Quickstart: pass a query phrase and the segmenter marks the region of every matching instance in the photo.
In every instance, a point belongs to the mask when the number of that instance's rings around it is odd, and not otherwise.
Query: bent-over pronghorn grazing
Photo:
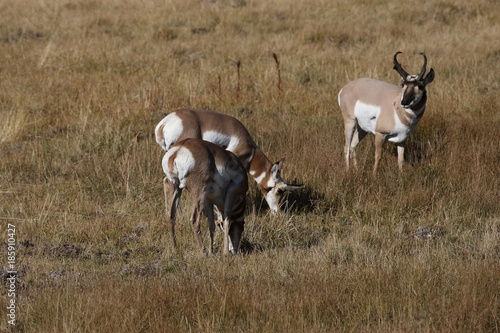
[[[285,192],[305,188],[301,185],[290,185],[285,183],[281,177],[282,160],[273,164],[257,146],[248,131],[240,121],[233,117],[212,111],[204,110],[180,109],[169,114],[159,122],[155,129],[156,142],[167,152],[174,143],[187,138],[195,138],[211,142],[235,154],[250,174],[258,184],[272,212],[278,211]]]
[[[183,188],[186,188],[192,196],[195,206],[191,217],[192,227],[198,242],[205,254],[206,250],[203,245],[200,227],[201,218],[203,210],[208,218],[209,226],[210,242],[209,253],[213,253],[213,241],[215,228],[214,213],[214,205],[217,207],[223,218],[224,244],[223,253],[237,253],[244,226],[244,218],[246,203],[246,195],[248,188],[248,180],[246,170],[234,154],[212,143],[197,139],[186,139],[173,145],[165,154],[162,161],[162,166],[165,173],[164,186],[167,218],[170,222],[174,250],[177,249],[175,230],[176,213]]]
[[[403,80],[401,86],[388,83],[368,78],[361,78],[350,82],[341,89],[338,95],[338,102],[342,112],[345,128],[345,159],[348,170],[351,156],[357,166],[355,151],[357,144],[369,133],[375,134],[375,161],[373,173],[376,173],[379,162],[381,158],[383,145],[386,140],[396,143],[397,147],[399,168],[402,172],[404,161],[404,153],[406,142],[423,115],[427,101],[426,86],[434,80],[434,71],[432,67],[425,77],[427,58],[425,54],[421,53],[424,59],[423,65],[420,73],[416,75],[411,75],[406,72],[396,58],[401,52],[396,52],[393,57],[394,67]]]

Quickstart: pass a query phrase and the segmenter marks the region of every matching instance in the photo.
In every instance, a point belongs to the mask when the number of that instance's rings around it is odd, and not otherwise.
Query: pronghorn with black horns
[[[192,196],[195,206],[191,217],[192,227],[201,249],[205,254],[200,228],[201,215],[204,210],[209,222],[210,245],[208,253],[213,254],[214,233],[215,229],[214,206],[218,208],[223,220],[224,242],[223,254],[237,252],[244,226],[244,218],[246,203],[246,195],[248,188],[248,180],[246,170],[234,154],[212,143],[197,139],[187,139],[174,144],[165,154],[162,162],[162,166],[165,174],[164,186],[167,218],[170,222],[172,240],[174,250],[177,250],[175,231],[176,213],[183,188],[186,188]]]
[[[188,138],[195,138],[211,142],[235,154],[249,173],[258,184],[272,212],[278,211],[285,192],[305,188],[301,185],[290,185],[285,183],[281,177],[282,160],[273,164],[257,146],[248,131],[240,121],[233,117],[212,111],[204,110],[180,109],[169,114],[159,122],[155,129],[156,142],[167,152],[172,145],[181,140]]]
[[[420,73],[416,75],[411,75],[404,70],[396,58],[401,52],[395,52],[393,60],[395,69],[403,80],[401,86],[388,83],[368,78],[361,78],[350,82],[341,89],[338,95],[338,102],[343,115],[345,130],[345,158],[347,170],[352,156],[356,167],[356,160],[355,149],[358,143],[365,137],[367,133],[375,134],[375,163],[372,173],[376,173],[382,153],[382,146],[386,140],[396,143],[397,147],[399,168],[402,172],[404,161],[404,152],[407,140],[422,117],[426,107],[427,99],[426,86],[432,82],[435,76],[432,67],[426,76],[427,57],[424,53],[420,53],[425,59]]]

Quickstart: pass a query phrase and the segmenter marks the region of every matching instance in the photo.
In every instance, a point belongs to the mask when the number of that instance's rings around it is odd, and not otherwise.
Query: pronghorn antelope
[[[164,186],[167,218],[170,222],[174,250],[177,249],[175,233],[175,225],[176,211],[178,207],[182,191],[185,187],[189,191],[193,198],[195,205],[191,219],[193,229],[200,247],[205,253],[200,230],[200,223],[203,210],[208,218],[209,223],[210,243],[209,252],[213,254],[213,240],[215,228],[214,213],[214,204],[221,213],[224,223],[224,244],[223,253],[236,253],[244,227],[244,218],[246,203],[246,195],[248,188],[248,180],[246,170],[235,155],[209,142],[197,139],[186,139],[173,145],[165,154],[162,161],[162,166],[165,173]]]
[[[290,191],[304,188],[300,185],[287,185],[281,177],[282,160],[273,164],[257,146],[248,131],[240,121],[233,117],[223,114],[207,110],[180,109],[169,114],[159,122],[155,129],[156,140],[164,150],[168,151],[173,144],[186,138],[195,138],[211,142],[235,154],[242,163],[248,172],[258,184],[272,212],[278,211],[285,191]]]
[[[342,112],[345,128],[345,154],[346,166],[348,170],[351,154],[356,167],[356,160],[355,149],[358,143],[365,137],[367,133],[375,134],[375,161],[373,173],[376,172],[381,157],[383,144],[386,140],[396,143],[398,155],[398,164],[401,171],[404,163],[404,152],[407,140],[424,113],[427,101],[426,86],[434,80],[434,71],[432,67],[425,77],[427,58],[425,54],[421,53],[424,59],[421,71],[418,75],[411,75],[406,72],[398,61],[397,56],[400,52],[396,52],[393,58],[394,68],[399,74],[403,81],[401,86],[367,78],[358,79],[350,82],[342,88],[338,95],[338,102]]]

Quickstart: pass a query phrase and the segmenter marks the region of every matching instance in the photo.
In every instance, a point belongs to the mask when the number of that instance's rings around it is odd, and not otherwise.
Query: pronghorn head
[[[404,70],[400,64],[397,59],[397,55],[403,52],[398,51],[394,55],[394,68],[399,74],[403,80],[402,87],[401,106],[405,108],[409,108],[414,105],[418,103],[426,94],[426,86],[433,81],[434,77],[434,70],[431,68],[427,75],[424,77],[426,70],[427,58],[424,53],[420,53],[424,58],[424,63],[422,69],[420,73],[416,75],[411,75]]]
[[[296,185],[286,184],[281,177],[281,170],[284,159],[282,159],[275,163],[274,163],[271,169],[271,176],[267,184],[267,188],[262,188],[263,193],[270,208],[273,213],[278,211],[284,196],[285,192],[292,191],[306,188],[302,185]]]

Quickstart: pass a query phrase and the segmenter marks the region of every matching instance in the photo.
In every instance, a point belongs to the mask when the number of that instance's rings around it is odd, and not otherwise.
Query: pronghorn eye
[[[277,194],[281,195],[285,192],[284,189],[278,188],[280,189],[277,189],[276,193],[277,191]]]

